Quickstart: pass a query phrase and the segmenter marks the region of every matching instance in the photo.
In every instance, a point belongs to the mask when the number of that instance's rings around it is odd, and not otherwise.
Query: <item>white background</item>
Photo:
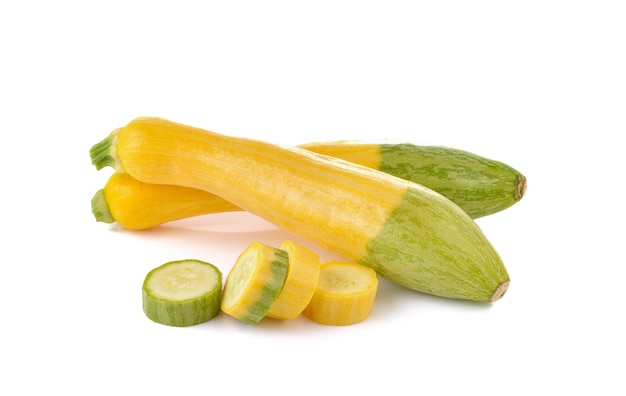
[[[621,1],[330,1],[188,2],[139,1],[75,2],[61,1],[3,1],[0,5],[0,125],[2,132],[2,238],[0,284],[0,394],[210,394],[216,392],[294,394],[483,394],[625,394],[624,258],[623,145],[617,140],[626,129],[626,12]],[[325,327],[302,318],[288,322],[264,321],[256,326],[242,324],[225,315],[193,328],[172,328],[152,323],[141,311],[141,284],[147,271],[171,259],[196,258],[215,263],[226,275],[235,258],[253,239],[272,244],[292,237],[251,214],[213,215],[175,223],[150,231],[133,233],[93,220],[89,201],[111,173],[91,166],[88,149],[114,129],[144,114],[158,116],[222,133],[290,144],[336,139],[389,140],[452,146],[506,162],[528,177],[528,193],[515,207],[477,221],[504,259],[513,281],[505,297],[491,306],[443,299],[412,292],[382,279],[374,311],[368,321],[350,327]],[[318,250],[324,260],[334,256]]]

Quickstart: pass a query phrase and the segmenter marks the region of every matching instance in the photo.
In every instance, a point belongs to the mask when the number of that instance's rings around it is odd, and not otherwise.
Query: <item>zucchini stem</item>
[[[517,200],[521,200],[521,199],[525,194],[527,186],[527,182],[526,177],[520,174],[517,179],[516,181],[517,185],[517,194],[516,198]]]
[[[500,285],[494,292],[489,300],[490,304],[502,298],[508,289],[510,283],[510,279],[500,284]]]
[[[104,189],[100,189],[94,196],[91,201],[92,212],[95,217],[96,221],[101,222],[112,224],[115,220],[111,213],[104,193]]]
[[[93,165],[99,170],[108,166],[109,166],[115,169],[118,168],[117,163],[117,158],[115,150],[118,134],[121,129],[120,127],[109,134],[106,138],[92,146],[90,150],[90,155]]]

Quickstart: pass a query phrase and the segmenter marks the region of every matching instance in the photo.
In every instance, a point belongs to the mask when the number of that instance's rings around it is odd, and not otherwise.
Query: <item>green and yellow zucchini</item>
[[[286,147],[257,140],[224,135],[155,117],[141,117],[114,131],[91,148],[90,155],[97,169],[109,166],[144,183],[182,186],[202,190],[221,197],[242,209],[266,219],[278,227],[340,255],[367,266],[391,280],[414,290],[449,298],[494,302],[503,296],[510,282],[508,273],[499,255],[479,227],[465,211],[448,198],[427,187],[362,165],[295,147]]]
[[[521,173],[507,164],[454,148],[405,144],[380,144],[340,141],[328,143],[311,143],[299,146],[311,151],[343,159],[421,184],[440,193],[453,201],[474,219],[501,211],[513,205],[523,197],[526,186],[526,179]],[[108,223],[115,222],[128,229],[139,230],[150,228],[172,221],[200,215],[241,210],[238,207],[218,196],[202,190],[178,186],[143,183],[124,173],[113,173],[104,188],[96,192],[92,200],[92,211],[97,221]]]

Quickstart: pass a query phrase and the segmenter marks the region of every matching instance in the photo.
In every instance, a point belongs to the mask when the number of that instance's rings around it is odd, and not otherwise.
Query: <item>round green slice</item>
[[[222,284],[222,275],[218,268],[209,263],[197,260],[189,259],[169,262],[150,271],[146,276],[142,287],[143,309],[147,317],[155,322],[170,326],[183,327],[195,325],[209,321],[219,313]]]

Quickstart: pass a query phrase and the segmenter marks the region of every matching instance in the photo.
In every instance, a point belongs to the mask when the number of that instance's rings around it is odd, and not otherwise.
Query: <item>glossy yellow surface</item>
[[[306,317],[320,324],[338,326],[350,325],[362,322],[369,317],[373,309],[378,286],[378,280],[374,270],[354,262],[328,262],[321,265],[320,278],[317,288],[308,306],[303,312]]]

